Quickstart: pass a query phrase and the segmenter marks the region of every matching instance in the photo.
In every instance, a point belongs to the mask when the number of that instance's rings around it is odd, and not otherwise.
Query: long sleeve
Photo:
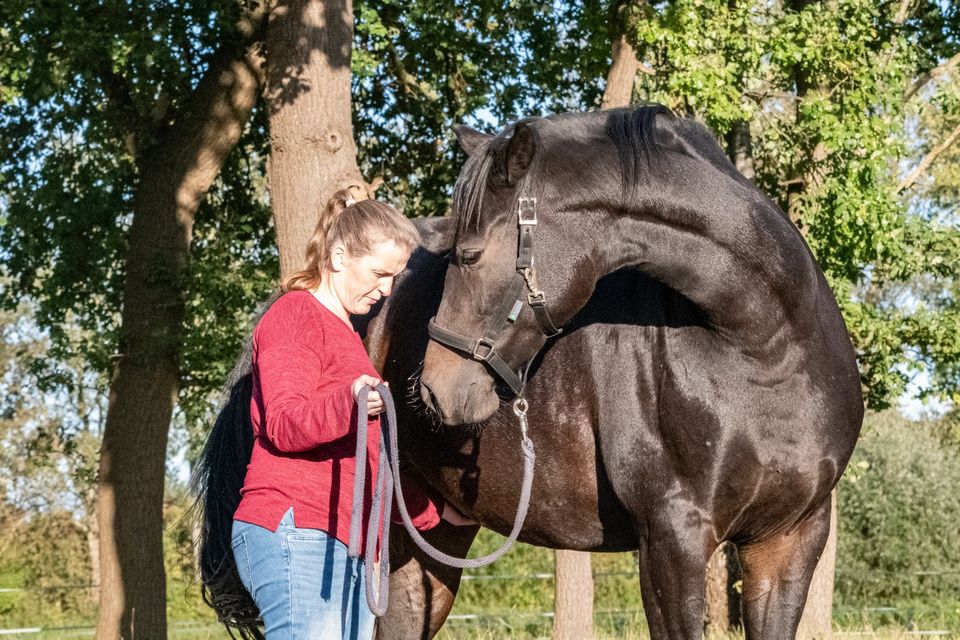
[[[256,370],[259,386],[262,417],[262,434],[280,451],[289,453],[306,451],[341,438],[350,432],[355,411],[350,379],[322,380],[324,363],[315,350],[295,338],[296,330],[289,325],[281,325],[278,330],[258,332],[256,347]]]
[[[406,506],[414,526],[418,531],[425,531],[431,529],[439,524],[445,500],[438,492],[410,478],[401,477],[401,488]],[[402,524],[402,518],[395,503],[390,517],[395,524]]]

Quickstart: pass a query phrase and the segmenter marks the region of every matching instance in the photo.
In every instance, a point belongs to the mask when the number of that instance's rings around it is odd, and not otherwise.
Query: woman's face
[[[390,240],[376,243],[368,254],[357,256],[352,255],[340,244],[334,248],[332,259],[334,271],[333,282],[335,291],[344,310],[351,315],[362,315],[367,313],[380,299],[391,295],[395,276],[402,272],[405,267],[410,254],[407,250]]]

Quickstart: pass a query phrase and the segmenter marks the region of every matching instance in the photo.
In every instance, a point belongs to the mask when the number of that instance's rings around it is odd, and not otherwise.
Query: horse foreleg
[[[684,510],[680,504],[671,504],[660,513],[657,522],[649,522],[637,529],[640,542],[640,581],[644,610],[648,623],[651,640],[685,640],[702,638],[704,629],[706,569],[710,556],[717,545],[709,528],[700,524],[702,519]],[[668,516],[667,510],[675,512],[672,518]],[[691,527],[690,521],[699,523]]]
[[[828,537],[830,524],[831,501],[829,495],[824,502],[809,518],[789,532],[759,542],[740,545],[739,550],[743,571],[743,618],[747,640],[791,640],[795,637],[802,614],[813,574]]]
[[[433,638],[445,621],[453,605],[463,570],[453,568],[435,561],[420,550],[401,526],[395,524],[391,531],[390,545],[391,563],[389,606],[385,615],[378,620],[376,638],[380,640],[426,640]],[[437,527],[423,534],[424,538],[433,546],[450,555],[465,557],[478,531],[478,526],[457,527],[442,521]]]

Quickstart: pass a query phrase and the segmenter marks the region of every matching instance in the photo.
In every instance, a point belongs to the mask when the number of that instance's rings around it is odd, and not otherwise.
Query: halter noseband
[[[523,373],[514,372],[501,357],[495,346],[496,339],[508,321],[515,322],[523,307],[523,293],[526,288],[526,303],[530,305],[543,332],[548,338],[558,335],[561,331],[554,324],[547,311],[545,294],[539,287],[534,266],[534,251],[533,232],[537,222],[536,209],[537,197],[520,197],[518,205],[518,250],[515,273],[508,291],[492,321],[480,338],[473,339],[441,327],[435,323],[435,316],[429,320],[428,331],[432,339],[445,346],[467,354],[479,361],[487,363],[511,388],[517,396],[522,394],[526,376],[526,367],[522,368]]]

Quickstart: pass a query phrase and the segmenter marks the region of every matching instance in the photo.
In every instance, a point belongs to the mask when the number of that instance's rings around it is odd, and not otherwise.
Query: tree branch
[[[420,81],[407,70],[393,42],[387,39],[388,65],[406,93],[412,96],[419,95],[433,103],[437,101],[441,98],[434,89],[426,82]]]
[[[790,92],[771,89],[760,91],[748,90],[743,93],[744,96],[755,100],[761,102],[767,99],[774,99],[783,100],[792,103],[795,101],[803,102],[803,98],[795,94]]]
[[[143,137],[143,120],[134,103],[126,78],[114,71],[109,55],[104,49],[104,56],[99,62],[96,74],[99,78],[107,98],[107,112],[119,134],[123,139],[128,152],[132,157],[136,158],[138,149]]]
[[[899,185],[897,191],[898,193],[910,188],[938,157],[952,145],[960,135],[960,124],[958,124],[945,140],[932,149],[922,160],[919,164]]]
[[[945,62],[931,69],[922,75],[904,92],[903,101],[906,102],[932,80],[948,72],[960,62],[960,51]]]
[[[601,101],[601,109],[606,109],[629,106],[632,96],[636,75],[638,71],[648,75],[655,75],[655,70],[638,59],[637,52],[628,36],[633,31],[626,13],[628,5],[633,4],[637,6],[645,5],[648,0],[635,0],[635,2],[615,2],[610,6],[611,36],[612,43],[611,52],[611,63],[604,92]]]
[[[901,0],[900,6],[894,18],[894,23],[900,25],[898,24],[903,24],[908,16],[909,6],[913,0]]]
[[[152,137],[168,118],[169,96],[162,94],[149,114],[139,113],[126,77],[115,71],[108,53],[104,49],[104,54],[94,71],[102,84],[108,103],[108,112],[132,157],[138,158],[145,148],[153,142]],[[253,71],[261,65],[259,45],[263,38],[263,27],[266,15],[266,3],[252,3],[235,26],[249,49],[241,56],[246,57],[247,65]],[[233,59],[237,58],[237,44],[229,44],[213,54],[208,72],[201,84],[210,83],[209,77],[223,79],[222,75]],[[259,85],[263,84],[262,71],[260,73]],[[190,112],[191,108],[187,106],[183,112]],[[200,92],[199,86],[194,95]],[[257,57],[256,62],[251,56]]]
[[[254,11],[245,16],[240,26],[242,41],[225,44],[212,55],[207,71],[173,119],[173,125],[162,135],[149,153],[177,159],[178,163],[195,178],[204,173],[198,184],[207,183],[218,173],[224,157],[231,151],[246,124],[253,106],[265,83],[263,46],[266,24],[266,14],[262,2]]]

